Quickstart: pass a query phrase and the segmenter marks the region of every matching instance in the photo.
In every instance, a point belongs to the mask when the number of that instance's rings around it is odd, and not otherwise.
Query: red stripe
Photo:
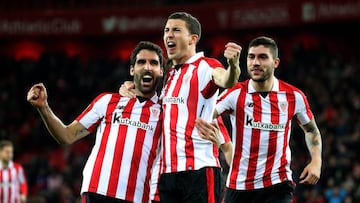
[[[265,187],[271,186],[272,184],[271,177],[271,172],[274,165],[275,155],[276,154],[277,142],[278,133],[275,131],[269,131],[268,149],[267,154],[267,160],[265,166],[265,171],[263,176],[264,186]],[[270,92],[269,94],[271,113],[271,123],[275,124],[279,124],[279,118],[280,114],[279,110],[277,94],[276,92]]]
[[[101,93],[103,94],[98,95],[88,107],[76,118],[77,121],[81,120],[93,107],[96,102],[103,97],[106,93]],[[95,125],[90,126],[88,130],[90,131],[88,132],[93,132],[93,131],[98,125],[100,121],[94,124]]]
[[[171,172],[173,172],[177,171],[178,162],[177,151],[177,131],[178,113],[179,109],[177,104],[171,104],[170,107],[170,114],[172,118],[170,121],[170,140],[171,160]],[[186,72],[186,67],[182,67],[181,69],[181,73],[177,81],[171,96],[174,97],[178,97],[182,84],[183,78]]]
[[[249,160],[246,180],[250,180],[245,183],[245,187],[247,190],[250,189],[254,189],[254,181],[253,181],[256,174],[258,156],[260,139],[260,129],[258,129],[252,128],[250,150]],[[253,122],[261,122],[262,120],[262,112],[261,99],[259,93],[253,93],[252,96],[254,106],[253,109]]]
[[[120,168],[123,156],[126,137],[127,132],[128,128],[128,125],[121,124],[119,127],[118,133],[116,141],[115,148],[110,176],[107,194],[111,196],[115,196],[116,194],[118,183],[120,172]],[[124,118],[129,118],[131,117],[131,113],[135,104],[137,100],[138,99],[134,98],[129,100],[122,113],[121,118],[126,119]]]
[[[165,167],[167,163],[166,160],[166,152],[168,149],[167,150],[165,143],[166,143],[165,139],[166,141],[165,137],[164,132],[164,126],[162,129],[162,134],[163,136],[161,138],[161,149],[163,149],[159,152],[162,153],[161,156],[161,157],[165,157],[162,160],[161,166],[159,170],[162,172],[165,172],[166,168],[167,167]],[[164,111],[165,111],[164,106],[164,105],[162,106]]]
[[[157,155],[157,149],[159,146],[159,142],[161,134],[162,124],[162,115],[161,114],[159,118],[159,122],[158,122],[153,136],[152,147],[149,155],[149,159],[147,168],[145,181],[144,184],[144,188],[149,188],[149,190],[144,190],[142,201],[143,202],[147,202],[149,197],[150,190],[150,186],[149,184],[151,176],[152,168],[154,164],[154,161]],[[160,169],[159,167],[158,173],[160,174]],[[160,167],[161,165],[161,159],[160,161]]]
[[[170,106],[163,105],[163,112],[167,111],[167,107],[170,108],[171,115],[175,114],[176,118],[174,122],[172,122],[173,119],[170,120],[170,147],[171,155],[170,159],[171,171],[176,171],[177,165],[177,154],[176,147],[177,143],[176,136],[176,132],[173,131],[173,129],[176,129],[177,116],[178,116],[177,108],[171,108],[175,105],[168,105]],[[172,82],[176,82],[173,80],[175,73],[176,70],[172,67],[169,71],[169,77],[167,81],[166,80],[167,85],[165,87],[164,95],[167,95],[169,88],[170,87]],[[163,145],[162,143],[163,151],[163,157],[166,157],[166,151],[168,150],[166,147],[166,140],[164,135],[163,138]],[[166,160],[165,158],[163,161],[163,166],[167,166]],[[166,170],[166,167],[163,167],[163,170]],[[165,134],[164,130],[166,129],[163,129],[163,134]],[[177,110],[173,112],[172,113],[173,109]]]
[[[86,199],[85,195],[82,195],[81,199],[81,203],[86,203]]]
[[[207,202],[210,203],[215,203],[215,191],[214,191],[215,189],[214,174],[213,168],[206,168],[206,174],[207,184],[208,200]]]
[[[106,116],[105,118],[105,122],[109,124],[105,126],[104,132],[101,141],[98,153],[95,161],[94,166],[89,185],[89,192],[96,192],[99,184],[99,182],[101,171],[101,165],[102,167],[104,157],[109,134],[111,128],[112,118],[111,116]],[[106,111],[106,115],[112,114],[112,113],[116,107],[119,99],[119,97],[116,97],[112,96],[107,109]]]
[[[146,134],[146,130],[139,128],[137,130],[135,141],[136,144],[134,148],[133,155],[131,163],[130,171],[128,181],[129,186],[130,184],[126,193],[126,199],[129,200],[133,200],[135,192],[136,185],[137,179],[137,175],[139,172],[139,168],[140,162],[142,155],[143,147]],[[149,101],[147,101],[142,110],[140,121],[144,123],[148,123],[151,115],[149,108],[153,103],[150,99]]]
[[[95,102],[93,102],[79,115],[76,120],[81,120],[93,107],[96,102],[100,97],[98,97],[93,101]]]
[[[192,75],[193,75],[190,82],[189,93],[188,98],[192,97],[190,98],[192,99],[187,99],[188,117],[185,132],[185,144],[186,166],[186,170],[190,167],[194,169],[195,168],[194,159],[194,144],[192,140],[192,133],[194,129],[195,125],[196,115],[197,117],[197,113],[198,103],[198,91],[199,87],[198,80],[197,68],[196,68],[192,70]],[[186,73],[184,70],[184,74]]]
[[[288,178],[286,174],[286,165],[288,165],[289,164],[287,159],[286,156],[286,150],[288,146],[288,142],[290,127],[289,128],[291,120],[294,115],[295,105],[295,98],[294,94],[287,94],[288,108],[288,120],[284,134],[283,146],[282,151],[281,164],[279,168],[279,172],[281,180],[287,180],[291,177]]]
[[[245,127],[244,129],[245,111],[244,113],[246,96],[248,82],[244,83],[243,88],[243,89],[238,90],[240,91],[236,106],[236,122],[235,129],[232,129],[236,132],[235,137],[236,141],[234,146],[235,146],[232,164],[232,170],[231,168],[232,173],[230,174],[229,185],[230,188],[236,188],[236,182],[239,171],[240,165],[240,161],[242,157],[243,138]]]
[[[178,109],[176,104],[171,104],[171,112],[172,118],[170,121],[170,147],[171,155],[170,159],[171,165],[171,172],[173,172],[177,171],[178,160],[177,157],[177,140],[176,127],[178,115]]]
[[[291,177],[287,177],[286,172],[286,165],[289,165],[288,161],[286,157],[286,149],[288,145],[289,134],[290,128],[291,119],[293,118],[295,111],[295,105],[296,101],[293,87],[281,81],[279,83],[279,90],[288,92],[291,94],[286,94],[286,97],[288,105],[288,116],[285,130],[284,134],[284,138],[282,152],[281,163],[279,169],[279,175],[281,180],[287,180]]]
[[[225,144],[226,143],[231,141],[229,133],[225,125],[221,116],[218,116],[217,119],[217,121],[219,129],[223,136]]]
[[[10,202],[16,198],[13,197],[12,190],[12,189],[14,185],[13,186],[13,180],[15,184],[15,181],[13,179],[12,171],[10,168],[6,171],[8,172],[8,176],[9,178],[8,183],[12,183],[10,186],[9,184],[8,191],[8,198],[9,202]],[[16,175],[16,169],[14,170],[15,172]]]

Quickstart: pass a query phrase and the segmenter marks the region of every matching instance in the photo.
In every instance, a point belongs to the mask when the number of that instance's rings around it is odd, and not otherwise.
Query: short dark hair
[[[269,37],[264,36],[260,36],[252,40],[249,44],[249,48],[257,46],[262,45],[267,48],[269,48],[270,51],[274,59],[277,58],[278,58],[278,47],[274,39],[273,39]]]
[[[200,40],[201,36],[201,25],[197,18],[196,18],[190,14],[186,12],[176,12],[169,15],[168,19],[180,19],[184,21],[185,21],[186,25],[188,29],[191,34],[195,34],[198,35],[198,39],[197,42]]]
[[[133,66],[135,65],[136,61],[136,57],[138,53],[142,50],[148,50],[156,52],[159,58],[160,66],[164,65],[163,64],[163,52],[161,48],[161,47],[154,43],[147,41],[140,41],[137,45],[132,52],[130,60],[130,65]]]
[[[4,147],[9,146],[13,147],[13,143],[9,140],[0,140],[0,150],[3,150]]]

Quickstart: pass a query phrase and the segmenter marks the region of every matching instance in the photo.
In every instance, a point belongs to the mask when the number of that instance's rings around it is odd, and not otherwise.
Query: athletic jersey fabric
[[[103,93],[93,100],[84,112],[77,117],[78,121],[87,128],[90,132],[96,129],[96,137],[95,144],[88,159],[83,171],[83,179],[81,193],[86,192],[91,192],[133,202],[143,202],[148,201],[149,195],[149,182],[151,175],[151,171],[156,155],[160,140],[162,118],[161,105],[157,96],[151,98],[142,102],[137,98],[131,98],[123,97],[117,93]]]
[[[232,162],[227,180],[227,187],[239,190],[249,190],[267,187],[287,180],[292,181],[292,172],[290,168],[291,152],[289,146],[289,142],[291,130],[291,121],[294,117],[300,125],[310,122],[313,117],[306,96],[300,90],[293,86],[275,78],[274,84],[272,90],[263,97],[260,93],[255,91],[249,79],[239,83],[232,88],[227,90],[219,99],[217,103],[216,109],[219,114],[226,112],[230,113],[230,117],[233,129],[232,134],[232,141],[234,145],[234,157]]]

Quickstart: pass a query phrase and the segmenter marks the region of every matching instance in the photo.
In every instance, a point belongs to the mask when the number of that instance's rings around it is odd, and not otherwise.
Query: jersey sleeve
[[[220,137],[219,136],[220,144],[228,143],[226,142],[231,142],[230,136],[227,128],[221,116],[218,116],[215,120],[214,118],[214,122],[218,125],[219,129],[219,133]]]
[[[28,186],[24,171],[22,166],[19,166],[19,174],[20,190],[20,194],[27,196],[28,192]]]
[[[300,91],[296,91],[295,94],[296,103],[295,110],[296,120],[299,125],[303,125],[309,123],[313,118],[313,114],[311,110],[306,96]]]
[[[220,115],[225,112],[230,113],[231,113],[234,111],[238,95],[239,95],[240,89],[226,89],[219,97],[217,101],[216,108],[217,113]]]
[[[87,106],[87,108],[75,119],[80,123],[90,132],[92,132],[96,127],[99,123],[101,119],[105,116],[106,110],[105,108],[107,107],[110,100],[112,96],[113,95],[108,93],[104,93],[99,95]]]
[[[217,91],[219,87],[218,87],[213,79],[212,75],[215,68],[224,68],[221,64],[220,62],[215,59],[209,58],[203,58],[205,59],[201,61],[198,67],[199,67],[200,71],[199,72],[199,80],[205,81],[209,81],[207,83],[203,83],[206,85],[201,89],[201,94],[202,94],[204,98],[209,98],[213,96]]]

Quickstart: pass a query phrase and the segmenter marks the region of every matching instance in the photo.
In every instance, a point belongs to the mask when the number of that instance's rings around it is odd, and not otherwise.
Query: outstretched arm
[[[320,132],[318,128],[314,119],[307,124],[301,126],[305,134],[305,138],[306,144],[311,156],[311,160],[310,162],[304,169],[300,176],[300,183],[309,184],[316,184],[320,178],[322,162],[322,141]]]
[[[31,87],[27,94],[27,101],[36,108],[48,130],[53,137],[58,143],[63,144],[70,144],[84,137],[89,134],[89,131],[82,125],[77,121],[73,121],[70,125],[66,125],[54,114],[52,110],[49,106],[47,100],[48,96],[47,91],[43,83],[38,83]]]
[[[215,83],[219,86],[225,88],[229,88],[235,85],[239,78],[241,71],[239,65],[239,59],[242,48],[238,44],[230,42],[225,45],[225,48],[224,55],[227,59],[227,63],[228,61],[229,66],[227,69],[221,68],[215,68],[212,75]]]

